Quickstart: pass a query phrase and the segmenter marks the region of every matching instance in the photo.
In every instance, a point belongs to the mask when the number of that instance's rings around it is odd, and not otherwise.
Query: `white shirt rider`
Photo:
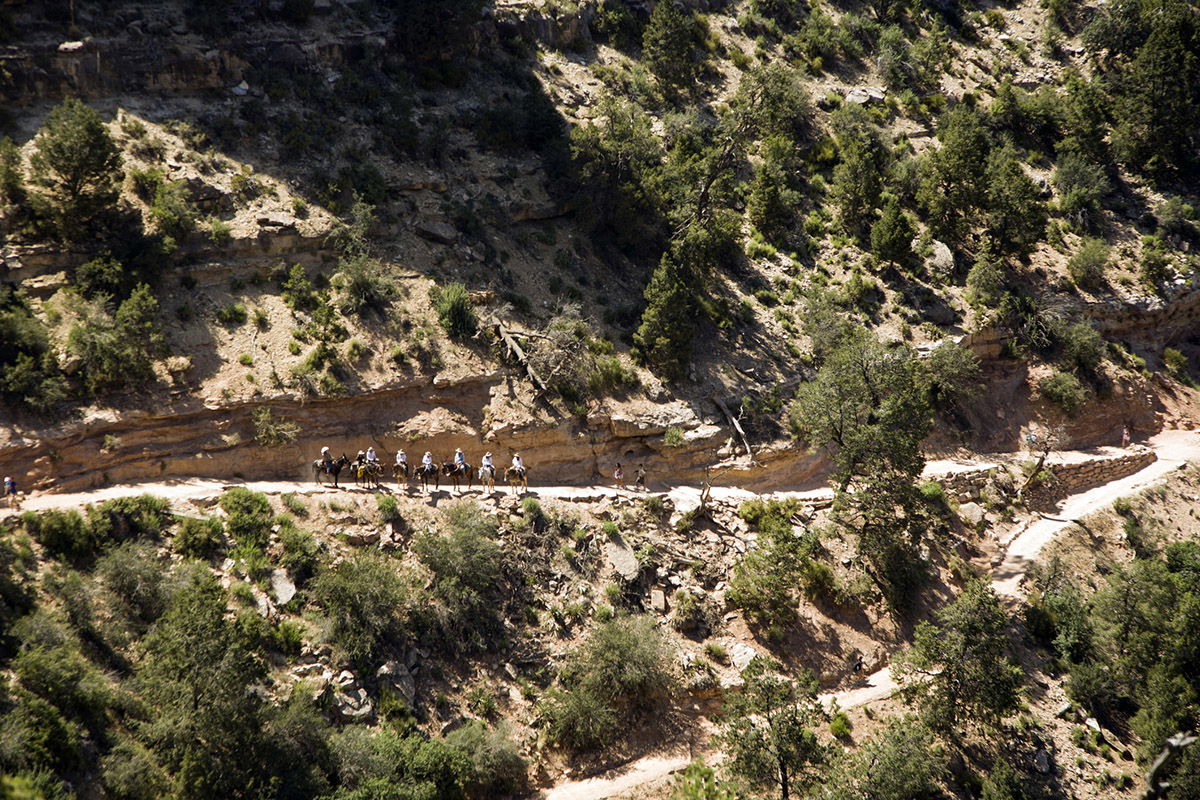
[[[521,471],[525,470],[521,456],[518,454],[514,454],[512,461],[512,467],[517,470]]]
[[[378,461],[378,457],[373,447],[367,449],[366,456],[366,462],[377,463]]]
[[[396,465],[401,466],[405,466],[407,463],[407,458],[405,452],[402,450],[397,452],[396,459]]]
[[[428,467],[433,465],[433,460],[431,452],[427,451],[424,455],[422,459],[422,466]]]
[[[454,462],[456,466],[461,466],[465,464],[465,455],[461,449],[456,449],[454,457]]]
[[[494,466],[492,454],[490,452],[485,454],[482,460],[482,467],[489,469],[494,469]]]

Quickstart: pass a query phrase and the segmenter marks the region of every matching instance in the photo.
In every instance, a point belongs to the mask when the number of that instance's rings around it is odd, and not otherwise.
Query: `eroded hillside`
[[[546,790],[550,797],[799,795],[832,798],[1132,796],[1160,742],[1195,719],[1191,468],[1135,503],[1117,503],[1124,540],[1105,516],[1025,575],[1078,509],[1096,510],[1191,458],[1200,291],[1196,284],[1199,32],[1192,2],[937,2],[293,0],[9,2],[0,14],[0,464],[41,516],[5,517],[0,649],[10,689],[0,691],[0,792],[68,796],[492,797]],[[319,448],[396,454],[525,456],[534,493],[523,499],[438,492],[307,493]],[[644,465],[656,495],[598,489],[621,463],[629,482]],[[48,510],[131,493],[138,483],[168,499],[113,500],[81,515]],[[281,482],[266,497],[239,489],[219,495],[204,479]],[[1171,800],[1194,795],[1195,756],[1184,754]],[[664,777],[698,756],[717,770],[693,766],[673,789]],[[574,780],[631,761],[625,775]],[[195,678],[210,663],[220,687]]]

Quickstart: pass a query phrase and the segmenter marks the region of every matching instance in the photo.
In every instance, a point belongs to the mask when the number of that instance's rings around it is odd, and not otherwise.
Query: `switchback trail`
[[[993,589],[1004,598],[1019,599],[1021,580],[1044,547],[1075,521],[1110,505],[1114,500],[1152,486],[1186,463],[1200,460],[1200,433],[1169,429],[1143,443],[1157,454],[1157,460],[1134,474],[1066,497],[1054,518],[1043,517],[1028,524],[1009,539],[1003,556],[993,571]],[[350,485],[336,489],[309,482],[283,481],[222,481],[198,478],[118,485],[86,492],[66,493],[35,493],[23,502],[23,510],[76,507],[124,496],[150,493],[174,500],[215,498],[232,485],[267,493],[316,493],[334,495],[344,492],[369,492]],[[632,790],[662,782],[687,765],[693,757],[688,752],[677,749],[651,754],[599,775],[580,780],[565,781],[545,791],[543,800],[605,800]],[[826,708],[835,703],[844,710],[889,697],[898,687],[887,666],[863,678],[859,685],[819,695]],[[602,486],[534,486],[527,496],[585,501],[638,496],[638,491]],[[755,498],[792,498],[823,503],[832,497],[831,489],[756,493],[736,487],[713,487],[709,490],[713,499],[734,503]],[[927,462],[925,477],[982,469],[1021,458],[1023,454],[983,454],[977,457]],[[667,495],[681,512],[695,507],[700,501],[702,487],[684,485],[665,488]],[[1115,453],[1111,447],[1091,452],[1054,453],[1050,463],[1074,463]],[[439,500],[450,499],[459,495],[443,489],[437,496]],[[380,493],[404,493],[386,482]],[[484,499],[481,488],[460,495]],[[9,509],[0,509],[0,518],[14,513]],[[509,489],[497,485],[496,498]]]

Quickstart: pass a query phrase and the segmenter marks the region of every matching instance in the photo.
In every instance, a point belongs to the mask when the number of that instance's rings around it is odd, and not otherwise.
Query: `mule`
[[[406,461],[404,464],[394,464],[392,470],[392,476],[399,486],[400,480],[402,477],[405,485],[408,485],[410,478],[410,468]]]
[[[516,485],[520,485],[522,493],[528,492],[527,475],[527,468],[520,469],[510,466],[505,471],[505,479],[509,486],[512,493],[516,494]]]
[[[495,467],[484,466],[480,468],[478,475],[482,485],[490,496],[494,491],[495,485]]]
[[[338,476],[343,469],[351,463],[349,458],[343,453],[341,456],[331,462],[327,471],[324,461],[320,459],[314,460],[312,464],[313,478],[316,483],[321,484],[321,476],[327,474],[332,476],[334,488],[338,488]]]
[[[382,465],[377,461],[374,462],[368,461],[360,464],[355,464],[354,473],[356,485],[361,485],[367,488],[375,487],[379,488],[380,481],[383,471]]]
[[[414,475],[421,483],[423,491],[428,491],[428,484],[431,478],[434,480],[436,492],[440,487],[440,482],[439,478],[440,472],[437,464],[426,465],[422,464],[413,470]]]
[[[442,474],[451,479],[453,483],[455,491],[459,491],[461,480],[466,482],[468,491],[472,488],[473,470],[472,466],[467,463],[458,464],[453,462],[447,462],[442,465]]]

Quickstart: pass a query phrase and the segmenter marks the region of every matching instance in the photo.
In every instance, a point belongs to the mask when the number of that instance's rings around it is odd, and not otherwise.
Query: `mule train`
[[[426,451],[420,463],[411,468],[404,450],[398,451],[390,473],[396,485],[411,489],[419,482],[421,491],[428,492],[431,481],[435,492],[439,491],[443,477],[453,484],[454,491],[460,492],[464,483],[467,491],[472,491],[476,477],[487,495],[494,493],[497,468],[490,452],[486,453],[478,470],[466,461],[462,450],[458,449],[452,459],[441,463],[435,462],[430,451]],[[314,482],[321,483],[328,477],[335,488],[339,488],[338,477],[345,470],[349,470],[357,485],[369,488],[379,488],[384,474],[384,466],[377,456],[373,447],[359,452],[353,461],[344,453],[335,458],[328,447],[323,447],[319,458],[313,461],[311,466]],[[514,453],[511,465],[504,469],[504,478],[512,493],[528,491],[527,470],[519,453]]]

